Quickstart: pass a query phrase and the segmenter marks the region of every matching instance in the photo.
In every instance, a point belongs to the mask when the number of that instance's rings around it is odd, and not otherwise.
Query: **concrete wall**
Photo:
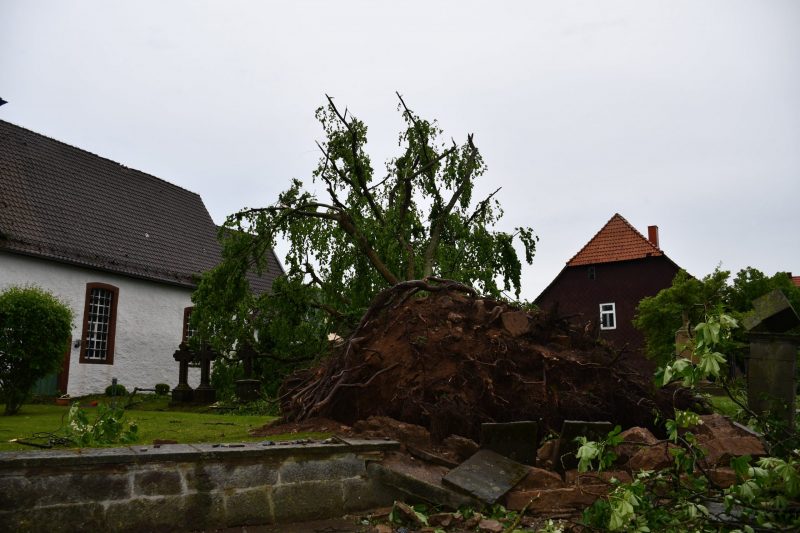
[[[73,309],[75,316],[72,335],[73,342],[81,338],[86,290],[86,284],[92,282],[108,283],[119,288],[114,357],[113,364],[80,364],[80,348],[71,347],[67,393],[74,396],[103,392],[115,376],[130,392],[134,387],[151,388],[157,383],[166,383],[174,387],[178,378],[178,366],[172,356],[182,338],[183,312],[185,307],[190,306],[191,289],[141,280],[22,255],[0,252],[0,290],[12,285],[34,284],[53,293]],[[190,370],[190,383],[194,388],[199,382],[199,368]]]
[[[395,442],[354,440],[327,444],[320,443],[266,446],[262,443],[249,443],[236,448],[208,445],[178,445],[44,452],[0,453],[0,531],[32,532],[113,531],[185,531],[330,518],[391,504],[397,494],[367,475],[367,461],[380,459],[383,452],[398,448]]]

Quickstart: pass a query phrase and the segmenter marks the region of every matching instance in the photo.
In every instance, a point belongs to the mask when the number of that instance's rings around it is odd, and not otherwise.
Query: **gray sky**
[[[0,118],[155,175],[200,194],[217,224],[238,208],[271,204],[293,177],[309,178],[319,156],[314,141],[323,137],[313,114],[328,92],[368,124],[370,136],[369,150],[377,170],[394,153],[402,120],[396,109],[396,89],[421,116],[438,119],[446,134],[462,142],[471,131],[490,169],[476,188],[485,194],[502,185],[503,228],[531,225],[542,239],[533,266],[525,266],[522,297],[533,299],[616,211],[646,235],[647,224],[658,224],[665,253],[695,276],[709,273],[717,264],[734,271],[750,265],[769,273],[800,268],[800,1],[683,1],[369,2],[26,1],[2,0],[0,7],[0,96],[10,103],[0,108]]]

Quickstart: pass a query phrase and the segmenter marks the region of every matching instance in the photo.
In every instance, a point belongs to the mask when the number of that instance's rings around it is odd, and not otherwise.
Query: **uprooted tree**
[[[494,192],[477,200],[473,196],[476,181],[487,169],[471,134],[463,144],[441,142],[442,131],[435,121],[424,120],[408,108],[398,93],[400,111],[406,127],[399,135],[400,155],[387,162],[385,175],[378,177],[366,152],[367,126],[347,110],[338,108],[331,97],[315,112],[325,134],[325,141],[316,143],[322,156],[311,178],[325,192],[320,196],[296,178],[271,206],[243,210],[228,217],[220,233],[223,243],[223,262],[203,277],[193,298],[196,305],[193,317],[201,335],[222,351],[245,341],[273,355],[273,364],[286,365],[321,353],[328,333],[349,334],[373,298],[381,290],[403,281],[439,276],[473,285],[483,293],[498,296],[504,291],[520,292],[521,262],[513,244],[516,239],[522,244],[526,261],[531,264],[537,238],[530,228],[520,227],[511,233],[492,229],[503,214]],[[247,273],[264,269],[265,255],[280,236],[291,246],[285,260],[286,276],[274,283],[271,294],[253,295],[247,281]]]

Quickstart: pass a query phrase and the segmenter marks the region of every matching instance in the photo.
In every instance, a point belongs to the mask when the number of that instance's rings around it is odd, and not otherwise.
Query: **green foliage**
[[[73,315],[70,308],[48,292],[36,287],[12,287],[0,293],[0,402],[5,403],[5,415],[15,414],[27,398],[31,389],[37,380],[59,369],[70,337]]]
[[[112,384],[105,388],[105,395],[109,397],[113,396],[120,397],[128,394],[127,390],[122,384],[118,383],[116,385]]]
[[[618,425],[608,433],[606,438],[599,441],[590,441],[584,436],[577,437],[575,440],[581,445],[576,453],[579,462],[578,467],[578,472],[585,472],[591,469],[594,461],[597,461],[597,470],[600,471],[605,469],[612,465],[618,456],[613,452],[613,448],[622,443],[621,432],[621,426]]]
[[[157,383],[154,388],[157,395],[164,396],[169,394],[171,390],[171,388],[168,384],[162,383]]]
[[[738,272],[730,285],[730,272],[718,269],[700,280],[690,277],[683,269],[676,275],[671,286],[652,297],[645,298],[640,302],[633,323],[645,335],[647,354],[662,366],[672,359],[675,348],[674,343],[675,333],[683,324],[684,318],[688,320],[690,327],[702,322],[706,316],[724,312],[739,323],[744,315],[752,310],[752,300],[775,289],[782,290],[794,307],[800,311],[800,287],[795,286],[787,273],[781,272],[769,277],[756,269],[748,267]],[[741,361],[747,348],[744,331],[736,330],[733,335],[720,344],[719,351],[726,354],[735,361]]]
[[[138,429],[136,423],[132,421],[124,422],[125,414],[124,409],[111,407],[105,404],[100,404],[97,408],[96,417],[91,421],[88,412],[79,407],[78,403],[74,403],[69,410],[66,431],[68,437],[79,447],[92,447],[102,445],[121,443],[131,443],[137,441]]]
[[[527,263],[532,262],[537,238],[530,228],[516,228],[513,234],[492,229],[503,213],[494,193],[479,200],[474,197],[475,183],[487,169],[471,135],[462,145],[442,143],[443,133],[435,121],[423,120],[399,102],[405,127],[399,136],[400,154],[387,163],[385,176],[377,176],[366,150],[367,126],[347,111],[342,113],[331,100],[315,113],[324,133],[319,163],[311,178],[324,193],[319,195],[296,178],[271,206],[243,210],[229,217],[220,232],[223,249],[223,262],[203,276],[193,297],[195,304],[192,321],[202,337],[224,355],[245,341],[270,357],[259,370],[273,392],[280,377],[300,364],[307,364],[328,349],[327,335],[334,332],[346,338],[377,292],[400,281],[435,276],[450,278],[477,286],[481,292],[498,296],[504,291],[520,292],[521,262],[514,245],[521,244]],[[285,260],[286,276],[274,283],[272,294],[251,294],[247,274],[265,271],[267,258],[279,237],[290,244]]]
[[[722,491],[699,465],[705,453],[692,432],[693,428],[702,423],[700,417],[692,411],[676,410],[674,418],[664,421],[668,439],[674,446],[670,451],[674,461],[670,468],[655,472],[640,472],[631,483],[616,485],[607,498],[598,500],[584,512],[583,520],[587,526],[613,531],[748,531],[763,530],[796,531],[800,526],[800,467],[797,450],[786,445],[776,446],[775,431],[764,435],[772,444],[771,451],[783,450],[785,457],[761,457],[754,466],[748,456],[731,459],[731,465],[737,477],[737,483]],[[660,379],[664,383],[681,380],[683,386],[693,389],[701,380],[717,379],[727,391],[731,386],[721,370],[727,359],[718,349],[728,343],[738,325],[734,318],[725,314],[710,315],[695,326],[694,364],[689,359],[676,358],[660,371]],[[590,452],[600,444],[586,442],[587,455],[598,455]],[[786,432],[779,437],[785,439]]]

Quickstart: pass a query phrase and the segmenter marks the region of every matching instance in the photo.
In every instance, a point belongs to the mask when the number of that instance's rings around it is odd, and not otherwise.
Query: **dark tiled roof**
[[[567,262],[567,266],[578,266],[646,258],[652,256],[660,256],[664,253],[640,233],[625,219],[620,214],[615,214],[583,248],[572,258]]]
[[[220,259],[220,246],[216,238],[217,230],[199,195],[158,178],[0,120],[0,249],[47,258],[137,277],[193,287],[195,276],[216,265]],[[268,290],[273,279],[283,272],[273,253],[269,269],[262,278],[250,280],[256,291]]]

